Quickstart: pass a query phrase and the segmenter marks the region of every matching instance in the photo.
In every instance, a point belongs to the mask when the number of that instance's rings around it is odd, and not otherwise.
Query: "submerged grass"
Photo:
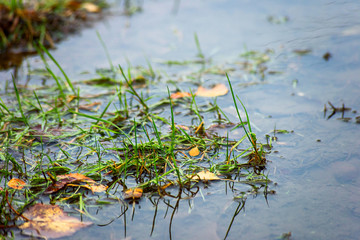
[[[111,199],[126,205],[124,194],[118,194],[119,190],[124,192],[130,189],[140,188],[150,196],[156,195],[162,198],[178,199],[173,208],[172,219],[181,199],[196,195],[201,184],[207,184],[214,179],[232,182],[250,186],[251,190],[234,194],[234,199],[245,201],[247,195],[256,194],[267,188],[270,181],[263,171],[266,165],[265,153],[251,126],[249,115],[244,105],[235,93],[228,75],[226,76],[240,124],[232,123],[215,100],[204,101],[190,90],[190,96],[177,99],[170,94],[174,91],[164,84],[166,91],[158,92],[150,96],[137,85],[139,72],[130,67],[126,71],[119,65],[119,73],[114,70],[110,58],[109,62],[114,79],[109,78],[111,83],[118,83],[119,88],[113,89],[111,85],[93,86],[95,92],[101,89],[108,92],[103,95],[93,95],[83,94],[80,86],[76,90],[72,81],[51,54],[40,43],[40,47],[57,66],[65,78],[64,83],[46,66],[55,84],[46,89],[42,88],[23,88],[20,93],[13,78],[14,96],[7,96],[6,101],[1,99],[0,142],[1,187],[0,192],[3,197],[0,203],[0,224],[5,229],[16,225],[23,209],[35,202],[48,198],[51,203],[73,204],[91,218],[87,210],[87,204],[95,199],[99,202],[105,202]],[[80,173],[107,187],[106,192],[98,193],[85,184],[65,184],[49,194],[49,188],[59,181],[58,176],[70,173]],[[23,189],[12,189],[6,184],[13,178],[21,179],[27,183]],[[147,84],[155,82],[155,71],[149,62],[146,72],[151,79]],[[237,102],[240,102],[246,115],[246,123],[241,117]],[[199,54],[202,54],[197,36],[195,36]],[[244,133],[232,134],[235,130],[243,129]],[[59,91],[59,95],[49,95],[55,89]],[[16,111],[20,112],[21,118],[16,118]],[[97,110],[93,108],[99,105],[105,105]],[[133,205],[139,199],[132,198]],[[207,69],[201,68],[201,75]],[[131,77],[135,71],[136,77]],[[220,131],[226,132],[225,136]],[[77,84],[89,84],[85,82]]]

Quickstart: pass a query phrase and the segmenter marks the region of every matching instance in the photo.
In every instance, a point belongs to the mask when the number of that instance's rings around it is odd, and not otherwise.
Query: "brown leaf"
[[[79,109],[91,111],[94,109],[92,107],[96,106],[100,106],[101,104],[101,102],[92,102],[94,103],[80,105],[79,108]]]
[[[219,83],[221,84],[216,84],[213,88],[209,89],[207,89],[201,86],[199,86],[197,92],[195,93],[197,96],[206,97],[214,97],[226,95],[228,93],[228,89],[225,84]]]
[[[83,185],[83,187],[85,187],[89,189],[94,193],[95,192],[102,192],[107,190],[108,186],[105,186],[101,184],[99,184],[95,182],[94,183],[90,183],[86,185]]]
[[[22,233],[27,235],[40,237],[47,238],[58,238],[68,236],[70,236],[80,229],[91,225],[91,222],[82,222],[76,218],[67,215],[59,206],[55,205],[50,205],[39,203],[33,206],[23,213],[23,216],[31,220],[18,227],[24,231]]]
[[[81,5],[80,2],[76,1],[69,1],[68,3],[67,1],[66,7],[71,10],[74,11],[75,11],[80,8]]]
[[[198,147],[197,146],[193,148],[189,151],[189,155],[193,157],[198,156],[200,153]]]
[[[129,188],[131,189],[127,189],[124,194],[124,199],[137,199],[141,198],[143,191],[143,189],[139,188]]]
[[[57,180],[56,182],[51,185],[46,189],[44,193],[46,194],[50,194],[58,191],[67,185],[67,184],[79,182],[84,182],[88,184],[84,185],[81,185],[93,191],[91,192],[98,192],[105,191],[108,187],[97,183],[93,180],[90,178],[78,173],[69,173],[71,174],[60,175],[56,176]]]
[[[191,97],[191,94],[187,92],[175,92],[177,93],[172,93],[170,96],[171,99],[176,99],[186,97]]]
[[[310,49],[297,49],[293,51],[295,54],[300,55],[305,55],[310,53],[313,51]]]
[[[15,178],[14,178],[10,180],[7,184],[10,188],[17,189],[22,189],[26,184],[25,182],[19,179]]]
[[[198,173],[194,176],[191,178],[193,179],[195,178],[196,179],[208,181],[211,180],[221,180],[221,178],[217,177],[217,175],[207,170],[206,171],[202,171]]]

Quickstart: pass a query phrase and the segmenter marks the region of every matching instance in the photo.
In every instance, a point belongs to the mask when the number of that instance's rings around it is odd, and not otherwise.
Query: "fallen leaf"
[[[214,97],[226,95],[228,92],[229,91],[225,84],[219,83],[221,84],[216,84],[213,88],[209,89],[207,89],[201,86],[199,86],[197,91],[195,94],[195,95],[203,97]]]
[[[196,147],[192,148],[189,152],[189,155],[193,157],[198,156],[200,153],[198,147]]]
[[[175,125],[175,127],[180,128],[184,130],[189,130],[189,127],[182,125]]]
[[[206,171],[202,171],[193,176],[192,179],[196,178],[200,180],[206,180],[204,181],[215,180],[221,180],[221,178],[217,177],[217,175],[207,170]]]
[[[19,179],[15,178],[14,178],[10,180],[7,184],[10,188],[17,189],[22,189],[26,184],[25,182]]]
[[[79,182],[84,182],[88,184],[82,185],[80,185],[89,189],[93,192],[101,192],[106,190],[107,188],[108,187],[97,183],[93,180],[90,178],[78,173],[69,173],[71,174],[60,175],[56,175],[57,181],[51,185],[46,189],[44,193],[46,194],[50,194],[58,191],[67,185],[67,184]]]
[[[39,203],[33,206],[23,213],[23,216],[31,220],[25,223],[18,227],[23,230],[22,233],[26,235],[45,238],[58,238],[72,235],[78,230],[85,227],[92,225],[92,222],[82,222],[76,218],[67,215],[59,206],[55,205],[50,205]]]
[[[131,189],[127,189],[124,194],[124,199],[137,199],[141,198],[143,191],[143,189],[139,188],[129,188]]]
[[[294,53],[301,56],[304,55],[306,55],[312,52],[312,50],[310,49],[297,49],[292,51],[294,52]]]
[[[89,188],[93,193],[96,192],[102,192],[107,190],[108,186],[105,186],[101,184],[95,182],[93,183],[89,183],[86,185],[82,185],[85,187]]]
[[[92,107],[101,105],[101,102],[93,102],[93,103],[81,105],[80,104],[79,109],[91,111],[93,110]]]
[[[88,3],[83,3],[82,6],[82,8],[86,10],[87,12],[96,13],[101,11],[99,10],[101,10],[99,6],[98,6],[93,3],[87,2]]]
[[[191,94],[187,92],[175,92],[177,93],[172,93],[170,96],[171,99],[176,99],[186,97],[191,97]]]

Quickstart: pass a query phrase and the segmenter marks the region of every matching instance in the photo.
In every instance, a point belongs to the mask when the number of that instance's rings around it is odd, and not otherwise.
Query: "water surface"
[[[263,52],[267,49],[273,49],[272,61],[268,64],[269,69],[284,72],[276,75],[266,75],[261,84],[245,87],[241,86],[250,76],[230,74],[236,92],[243,101],[262,141],[266,143],[265,136],[275,128],[294,132],[287,134],[277,134],[278,140],[268,158],[269,162],[266,171],[270,179],[278,184],[273,187],[277,193],[265,199],[263,195],[249,196],[242,211],[236,216],[226,239],[276,239],[283,233],[291,232],[294,239],[357,239],[360,233],[360,178],[358,173],[360,169],[360,150],[359,125],[354,120],[360,113],[346,112],[344,116],[352,118],[348,123],[341,120],[341,113],[336,113],[332,118],[327,119],[332,110],[324,115],[323,108],[329,101],[339,108],[343,104],[360,112],[360,20],[358,16],[360,5],[357,1],[303,1],[299,2],[281,1],[274,2],[262,1],[199,1],[148,1],[140,2],[143,11],[130,17],[122,15],[122,2],[115,2],[110,15],[104,20],[61,43],[51,52],[71,78],[75,81],[95,76],[95,69],[108,68],[109,64],[104,51],[96,35],[97,30],[106,44],[114,64],[127,65],[126,58],[133,65],[146,65],[146,58],[151,61],[155,69],[165,69],[170,72],[176,72],[178,68],[169,68],[157,63],[159,59],[168,60],[184,60],[193,58],[197,53],[194,37],[194,32],[198,35],[203,53],[214,61],[221,63],[240,60],[239,55],[247,49]],[[206,187],[202,185],[196,197],[180,201],[178,209],[173,216],[170,235],[171,210],[166,203],[175,206],[177,199],[143,198],[135,207],[135,213],[132,219],[132,208],[119,218],[123,210],[121,204],[90,208],[90,213],[97,217],[100,225],[115,220],[104,227],[95,225],[76,234],[72,239],[170,239],[221,239],[225,237],[234,214],[242,203],[233,199],[235,193],[245,187],[240,184],[231,184],[224,182],[214,182]],[[237,117],[229,94],[218,103],[234,121]],[[34,55],[26,60],[32,69],[44,67],[39,57]],[[11,80],[11,70],[0,72],[2,93],[5,88],[5,82]],[[269,16],[290,18],[287,22],[276,24],[268,21]],[[25,83],[27,70],[25,62],[19,72],[19,83]],[[201,79],[202,83],[227,81],[223,75],[212,79]],[[301,56],[292,52],[299,49],[311,49],[311,53]],[[29,84],[41,84],[41,79],[33,77]],[[327,61],[322,57],[328,51],[332,57]],[[190,86],[190,82],[183,82],[179,86]]]

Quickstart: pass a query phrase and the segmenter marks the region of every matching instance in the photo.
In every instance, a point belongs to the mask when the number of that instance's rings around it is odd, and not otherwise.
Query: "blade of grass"
[[[256,141],[256,137],[255,134],[250,131],[251,127],[250,128],[250,123],[248,115],[246,110],[242,102],[240,101],[245,110],[249,127],[249,132],[246,128],[244,122],[243,122],[238,109],[235,96],[233,90],[228,74],[226,72],[226,75],[230,88],[232,96],[236,111],[243,128],[248,139],[252,145],[255,152],[257,156],[261,159],[261,155],[258,153],[255,141]],[[236,97],[239,99],[237,95]]]
[[[74,114],[95,120],[102,122],[107,123],[113,126],[120,131],[120,133],[127,137],[127,138],[131,143],[131,139],[129,138],[128,134],[127,134],[120,128],[115,124],[113,122],[109,121],[108,120],[93,116],[83,113],[77,112],[70,110],[68,111]]]
[[[127,83],[127,84],[130,88],[132,90],[131,93],[136,96],[141,104],[146,110],[147,111],[148,111],[148,107],[141,97],[138,94],[130,83],[126,76],[125,75],[123,70],[120,64],[119,66],[120,70],[122,74],[122,75]]]
[[[109,102],[102,112],[99,117],[99,119],[103,119],[102,118],[106,112],[107,110],[110,106],[110,105],[117,95],[118,93],[116,92],[110,100]],[[100,120],[98,120],[95,124],[97,125],[98,124]]]
[[[20,97],[19,92],[16,85],[14,76],[12,74],[12,77],[14,89],[17,99],[19,105],[19,109],[24,123],[28,126],[29,126],[28,120],[27,120],[26,116],[25,116],[23,111]]]
[[[174,119],[174,114],[173,109],[170,92],[169,88],[167,86],[169,101],[170,101],[171,119],[171,129],[172,127],[171,142],[170,153],[172,157],[173,162],[178,178],[180,187],[181,185],[182,187],[182,183],[179,169],[176,162],[174,152],[175,137],[176,129]]]
[[[65,99],[64,91],[63,90],[62,86],[59,81],[59,80],[56,76],[48,66],[46,66],[46,70],[50,73],[54,80],[55,80],[60,92],[60,96]]]
[[[60,65],[50,53],[39,41],[39,45],[40,47],[49,57],[56,65],[62,73],[65,78],[68,85],[71,89],[75,96],[76,94],[76,92],[70,80],[65,72]]]
[[[100,33],[97,30],[96,32],[97,36],[104,50],[109,63],[110,67],[113,72],[115,72],[115,70],[114,66],[110,57],[110,55],[105,43],[101,37]]]
[[[0,106],[4,109],[10,114],[11,114],[10,110],[9,110],[1,98],[0,96],[0,102],[1,100]]]
[[[203,54],[201,49],[200,44],[197,33],[194,33],[194,37],[196,45],[198,51],[198,55],[197,56],[203,59],[205,58]]]

